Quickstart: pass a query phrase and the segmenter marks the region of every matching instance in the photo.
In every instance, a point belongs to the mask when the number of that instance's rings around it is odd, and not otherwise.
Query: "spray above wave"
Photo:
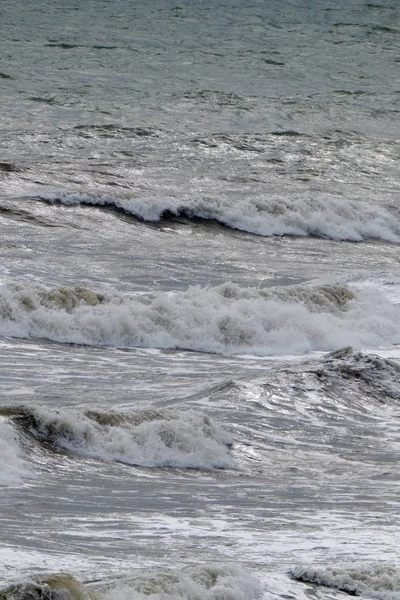
[[[118,461],[126,464],[149,467],[172,467],[205,469],[216,468],[231,468],[235,466],[228,449],[231,439],[219,426],[208,418],[191,411],[177,413],[173,412],[150,411],[125,414],[117,413],[103,413],[91,411],[84,413],[76,413],[69,411],[51,410],[38,407],[31,410],[23,408],[15,410],[14,422],[24,430],[48,448],[69,451],[85,456],[106,461]]]
[[[325,567],[309,568],[297,567],[291,570],[290,574],[292,578],[298,581],[334,588],[354,596],[360,596],[360,595],[379,600],[400,600],[400,575],[394,566],[368,564],[366,565],[355,565],[351,568],[345,567],[331,568],[333,567]]]
[[[246,199],[232,199],[221,196],[217,198],[206,197],[181,199],[173,198],[114,198],[98,195],[92,195],[60,193],[37,198],[48,203],[59,203],[67,205],[86,205],[115,208],[145,221],[156,222],[170,215],[215,220],[229,227],[262,236],[287,235],[306,236],[310,235],[337,240],[359,241],[370,238],[380,239],[391,242],[400,242],[400,218],[383,207],[359,201],[353,201],[333,195],[322,197],[299,196],[293,199],[282,197],[246,197]]]
[[[152,294],[104,295],[82,288],[61,288],[50,290],[42,287],[10,285],[0,287],[0,335],[26,338],[44,338],[64,343],[129,347],[148,347],[164,349],[182,349],[205,352],[231,354],[244,353],[260,355],[304,353],[315,350],[336,350],[345,346],[376,348],[399,342],[400,308],[392,304],[375,290],[362,289],[356,293],[347,287],[339,285],[309,286],[291,286],[263,289],[246,288],[230,283],[213,288],[191,287],[185,292],[156,292]]]

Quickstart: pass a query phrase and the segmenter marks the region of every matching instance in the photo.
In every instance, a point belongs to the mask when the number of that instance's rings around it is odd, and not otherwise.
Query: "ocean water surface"
[[[400,381],[400,168],[400,7],[392,0],[366,1],[170,0],[32,0],[25,2],[2,1],[0,7],[0,600],[179,600],[338,599],[353,595],[381,600],[400,599],[399,535]]]

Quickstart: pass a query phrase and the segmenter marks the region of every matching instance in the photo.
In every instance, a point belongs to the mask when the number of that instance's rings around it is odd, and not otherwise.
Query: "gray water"
[[[37,1],[22,3],[3,0],[0,7],[0,212],[1,234],[0,289],[0,588],[34,581],[40,597],[51,587],[54,600],[86,600],[93,589],[107,600],[174,599],[338,598],[348,593],[385,600],[400,598],[400,579],[397,568],[400,363],[399,186],[400,9],[395,2],[225,2]]]

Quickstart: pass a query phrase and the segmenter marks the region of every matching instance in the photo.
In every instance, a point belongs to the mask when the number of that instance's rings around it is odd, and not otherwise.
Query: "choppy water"
[[[400,261],[399,159],[400,63],[400,7],[392,0],[336,2],[265,1],[143,2],[91,0],[2,2],[0,6],[0,214],[1,236],[0,287],[0,600],[142,600],[246,600],[286,598],[340,598],[347,594],[386,600],[400,599],[400,580],[397,553],[399,539]]]

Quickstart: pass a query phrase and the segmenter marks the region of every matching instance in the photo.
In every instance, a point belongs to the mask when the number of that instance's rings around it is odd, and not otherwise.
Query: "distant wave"
[[[207,417],[192,411],[181,412],[163,411],[146,411],[127,413],[105,413],[92,411],[80,412],[38,407],[30,408],[21,407],[13,409],[7,408],[3,412],[12,418],[15,424],[48,448],[73,452],[84,456],[106,461],[116,461],[132,465],[151,467],[172,467],[205,469],[218,468],[233,468],[235,464],[229,453],[230,436]]]
[[[297,567],[291,570],[291,574],[292,578],[305,583],[310,583],[343,591],[353,596],[362,596],[372,598],[379,600],[398,600],[400,597],[400,574],[395,567],[382,564],[378,565],[374,564],[365,564],[363,565],[355,564],[350,567],[343,566],[333,567],[324,567],[320,566],[313,568],[309,568]]]
[[[226,197],[210,198],[189,198],[185,199],[169,198],[115,198],[96,195],[72,194],[62,193],[38,197],[37,199],[54,204],[59,203],[67,205],[88,205],[102,207],[111,207],[129,214],[148,222],[157,222],[169,216],[215,220],[226,226],[265,237],[277,235],[314,236],[336,240],[359,241],[373,238],[391,242],[400,242],[400,218],[383,207],[359,201],[353,201],[335,196],[327,196],[323,198],[298,197],[294,199],[280,198],[250,198],[233,201]]]
[[[374,348],[400,342],[400,308],[392,304],[375,290],[364,289],[356,292],[345,286],[339,285],[312,286],[300,285],[262,289],[241,287],[231,282],[212,288],[191,287],[185,291],[124,295],[100,294],[85,288],[62,287],[54,289],[25,285],[0,285],[0,334],[19,338],[44,338],[64,343],[129,347],[149,347],[163,349],[183,349],[204,352],[231,354],[245,353],[261,355],[302,353],[317,350],[334,350],[346,346]]]

